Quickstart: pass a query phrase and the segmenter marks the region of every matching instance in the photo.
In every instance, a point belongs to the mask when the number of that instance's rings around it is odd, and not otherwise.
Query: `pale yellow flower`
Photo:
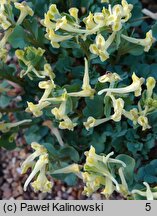
[[[37,162],[36,162],[34,167],[31,173],[27,179],[24,185],[24,191],[26,191],[28,186],[28,185],[31,181],[36,175],[37,174],[42,171],[42,172],[44,171],[45,173],[45,169],[42,169],[46,167],[44,166],[47,165],[49,161],[48,158],[48,154],[45,153],[45,154],[40,155],[40,156]]]
[[[23,120],[18,122],[12,123],[10,123],[0,122],[0,131],[4,133],[8,132],[11,128],[16,127],[22,124],[31,122],[33,120],[28,120],[30,119],[26,120]]]
[[[16,8],[20,10],[20,15],[16,24],[19,25],[21,24],[27,15],[32,16],[34,15],[34,12],[33,11],[24,0],[22,3],[19,3],[15,2],[14,4]]]
[[[138,116],[139,118],[139,113],[137,109],[135,108],[134,108],[129,111],[123,110],[123,114],[124,116],[134,122],[133,123],[135,126],[137,124]]]
[[[52,4],[49,8],[49,12],[51,16],[50,18],[53,20],[56,20],[60,18],[61,16],[57,8],[56,4]]]
[[[62,129],[67,129],[73,131],[74,129],[75,126],[76,128],[77,124],[77,123],[72,122],[72,121],[68,116],[64,116],[63,121],[62,120],[59,124],[59,128]]]
[[[134,191],[133,189],[131,193],[134,194],[138,194],[143,197],[146,197],[148,201],[149,200],[152,200],[157,199],[157,192],[152,192],[150,187],[148,183],[147,182],[143,182],[143,183],[146,187],[146,191],[134,189]]]
[[[109,57],[109,52],[108,54],[107,50],[112,43],[115,37],[115,33],[114,32],[108,37],[109,38],[105,41],[104,37],[100,34],[97,35],[95,41],[96,43],[95,44],[91,44],[89,48],[91,53],[92,53],[100,57],[101,61],[104,61],[108,59]]]
[[[111,119],[117,122],[121,120],[122,114],[123,114],[124,102],[122,98],[115,99],[114,96],[110,95],[111,98],[113,103],[114,113],[111,117]]]
[[[78,23],[79,22],[78,15],[79,10],[77,8],[73,7],[74,8],[70,8],[69,11],[70,15],[75,18],[76,22]]]
[[[65,41],[72,38],[74,36],[70,35],[59,35],[55,33],[53,29],[49,29],[47,32],[47,34],[45,35],[47,39],[49,39],[51,41],[51,45],[55,48],[59,48],[60,46],[59,42]]]
[[[58,109],[57,107],[56,107],[51,110],[51,112],[55,117],[56,119],[60,120],[64,119],[64,118],[66,115],[66,101],[63,101]]]
[[[86,58],[85,59],[85,70],[83,80],[82,91],[76,92],[68,93],[69,96],[74,97],[88,97],[93,98],[95,93],[95,90],[91,88],[90,84],[89,75],[88,66],[88,62]]]
[[[41,169],[39,174],[36,180],[33,182],[31,184],[35,192],[40,191],[44,193],[49,192],[51,192],[51,190],[53,186],[52,182],[50,182],[47,178],[45,172],[46,174],[46,165],[44,165]]]
[[[57,20],[56,25],[55,31],[57,31],[59,29],[65,30],[65,31],[73,33],[80,33],[80,34],[88,32],[86,30],[80,29],[76,27],[71,23],[69,23],[66,17],[67,16],[63,16],[62,18]]]
[[[124,20],[122,18],[122,22],[123,21],[125,22],[129,20],[131,16],[131,12],[133,8],[133,5],[132,4],[128,4],[126,0],[122,0],[122,3],[121,1],[123,8],[123,16],[125,17]]]
[[[141,87],[144,82],[144,78],[138,78],[134,72],[132,76],[132,82],[133,80],[132,84],[126,87],[122,88],[110,88],[104,89],[98,92],[98,95],[100,95],[104,93],[105,92],[113,93],[122,94],[133,92],[134,92],[135,96],[137,97],[141,95],[142,88]]]
[[[156,84],[156,80],[152,77],[148,77],[146,81],[147,91],[147,97],[150,98],[152,96],[153,90],[154,89]]]
[[[143,131],[147,129],[150,129],[151,127],[148,122],[148,118],[145,116],[139,116],[138,121],[137,119],[138,124],[142,126],[142,129]]]
[[[27,158],[22,164],[21,167],[22,171],[20,172],[23,174],[27,172],[28,168],[32,167],[35,163],[34,159],[35,161],[35,157],[36,158],[43,154],[47,153],[47,151],[45,147],[35,142],[32,142],[31,145],[32,149],[33,149],[36,151],[29,156]]]
[[[12,24],[8,21],[7,16],[3,11],[0,11],[1,12],[0,17],[0,27],[5,30],[7,30],[11,25]]]
[[[147,52],[149,51],[154,41],[154,39],[152,35],[152,30],[151,30],[147,32],[146,35],[145,39],[137,39],[132,37],[128,37],[128,36],[122,34],[121,36],[126,40],[132,43],[140,45],[144,47],[144,51]]]
[[[44,68],[43,75],[44,75],[50,78],[51,82],[54,83],[54,81],[53,81],[55,77],[55,75],[52,69],[50,64],[46,63],[44,66]]]
[[[112,73],[108,72],[108,73],[104,75],[99,77],[98,80],[99,82],[103,83],[107,82],[112,83],[118,81],[122,80],[121,79],[120,76],[116,73]]]
[[[45,91],[42,97],[39,101],[39,103],[40,103],[48,98],[48,97],[52,91],[56,86],[52,80],[47,80],[49,81],[40,81],[38,85],[40,87],[38,88],[45,89]]]
[[[79,173],[80,171],[79,165],[74,163],[75,164],[72,164],[63,168],[55,170],[52,174],[60,174],[75,173]]]
[[[96,119],[91,116],[89,117],[88,118],[86,122],[83,122],[84,127],[85,125],[86,130],[90,130],[89,129],[97,126],[106,122],[110,120],[110,118],[108,118]]]
[[[94,15],[90,12],[88,16],[87,17],[83,19],[83,21],[86,25],[86,29],[89,30],[93,29],[97,26],[95,22],[94,21]]]
[[[42,102],[38,104],[34,104],[31,102],[27,102],[28,108],[26,108],[26,112],[32,112],[34,116],[38,117],[42,115],[43,113],[42,109],[43,109],[51,104],[52,103],[50,103],[46,101],[44,102]]]
[[[112,194],[114,192],[115,188],[115,186],[113,184],[112,180],[110,178],[106,177],[105,180],[105,187],[101,193],[102,194],[108,199]]]

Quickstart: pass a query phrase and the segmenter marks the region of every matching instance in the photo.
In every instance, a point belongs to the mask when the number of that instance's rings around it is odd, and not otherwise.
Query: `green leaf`
[[[124,169],[124,175],[126,179],[127,183],[129,183],[131,185],[133,182],[134,176],[135,160],[131,157],[125,154],[121,154],[116,157],[116,158],[122,161],[126,164],[126,167]]]
[[[157,41],[157,20],[154,25],[152,27],[152,32],[153,36]]]
[[[0,107],[3,108],[7,107],[10,103],[11,102],[11,98],[9,96],[5,95],[0,95]]]
[[[8,41],[12,46],[14,48],[21,48],[21,49],[25,47],[27,43],[25,39],[25,36],[26,34],[24,30],[21,26],[16,26],[13,32],[8,39]]]
[[[142,151],[143,147],[143,143],[139,142],[128,142],[127,145],[128,150],[134,154],[135,154],[140,151]]]
[[[142,182],[144,181],[150,183],[157,183],[157,160],[155,160],[157,159],[153,160],[148,164],[140,168],[139,168],[138,172],[136,176],[136,180]]]
[[[108,96],[107,95],[104,99],[104,103],[105,105],[104,110],[104,114],[107,118],[108,117],[111,115],[111,107],[112,109],[111,98]]]
[[[66,176],[65,180],[64,178],[65,184],[66,182],[68,186],[75,186],[77,182],[78,179],[76,175],[72,174],[68,174],[70,175]]]
[[[99,96],[97,94],[94,98],[94,99],[85,98],[87,99],[85,100],[87,105],[85,109],[83,111],[84,116],[88,117],[91,116],[95,118],[101,118],[103,115],[103,111],[104,107],[103,102],[103,96]]]
[[[65,160],[69,160],[69,159],[75,162],[78,162],[79,160],[79,155],[77,151],[71,146],[66,146],[68,147],[64,147],[60,150],[59,154],[60,152],[60,158],[64,159]]]
[[[61,47],[66,48],[70,48],[74,49],[79,48],[79,46],[76,42],[72,41],[63,41],[65,42],[61,42]]]
[[[89,141],[89,146],[93,146],[96,150],[96,151],[98,154],[104,152],[105,149],[106,135],[105,133],[101,134],[101,135],[95,132],[92,136],[92,138],[90,142]]]

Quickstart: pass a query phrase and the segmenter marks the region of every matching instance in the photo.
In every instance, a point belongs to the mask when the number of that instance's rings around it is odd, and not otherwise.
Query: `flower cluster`
[[[98,82],[103,83],[109,83],[109,88],[102,89],[96,93],[95,89],[91,87],[89,75],[88,62],[85,57],[85,68],[82,87],[82,90],[77,92],[68,92],[65,87],[62,92],[59,96],[55,96],[58,88],[54,81],[55,75],[50,65],[46,63],[46,61],[43,56],[44,50],[40,48],[37,49],[33,47],[27,47],[23,50],[17,50],[16,55],[20,61],[25,65],[26,69],[21,72],[21,76],[28,74],[29,78],[32,79],[34,75],[39,78],[48,79],[39,82],[39,88],[44,90],[43,96],[39,99],[37,104],[31,103],[33,102],[28,102],[28,107],[25,111],[30,112],[36,117],[43,115],[43,110],[48,107],[53,107],[51,112],[57,121],[59,121],[59,128],[64,129],[73,130],[77,125],[76,118],[72,121],[68,114],[67,107],[68,102],[74,97],[79,98],[87,98],[93,99],[96,94],[101,95],[105,93],[107,94],[104,97],[109,97],[114,111],[115,112],[108,117],[105,117],[101,119],[96,119],[90,115],[87,120],[87,121],[83,123],[86,129],[88,130],[110,120],[117,122],[119,122],[123,116],[132,121],[134,125],[138,125],[142,126],[142,131],[150,128],[148,121],[147,115],[156,108],[157,101],[156,97],[153,93],[153,90],[156,84],[154,77],[149,77],[146,81],[147,92],[141,90],[145,80],[143,77],[139,78],[134,72],[132,75],[132,83],[128,86],[121,88],[114,88],[114,85],[121,81],[121,78],[118,74],[110,72],[98,78]],[[137,97],[142,96],[137,106],[128,111],[129,110],[125,110],[125,100],[122,98],[127,94],[131,94],[132,92],[136,98]],[[40,62],[44,62],[42,71],[38,69]],[[146,95],[145,97],[142,95]]]
[[[50,192],[53,185],[52,184],[47,178],[46,175],[48,164],[49,162],[48,155],[47,151],[45,147],[35,142],[34,141],[31,145],[31,147],[36,151],[30,155],[22,164],[21,166],[22,172],[22,174],[26,173],[29,168],[33,169],[32,170],[31,174],[29,176],[26,181],[24,185],[24,191],[26,191],[28,186],[28,185],[35,176],[36,178],[36,180],[31,184],[35,192],[39,191],[44,192]],[[35,159],[38,158],[37,162],[36,163]]]
[[[5,33],[4,34],[3,38],[0,41],[0,60],[4,61],[5,62],[6,60],[8,51],[7,50],[5,47],[6,44],[10,35],[11,35],[13,31],[16,26],[21,24],[25,18],[29,15],[29,16],[33,16],[34,12],[33,11],[24,0],[22,3],[17,3],[16,0],[2,0],[0,6],[0,29],[3,29]],[[18,19],[15,23],[14,16],[12,10],[13,8],[11,4],[11,2],[14,2],[14,7],[21,11]],[[5,9],[8,8],[8,10]],[[11,12],[8,12],[9,11]]]
[[[125,163],[121,160],[115,159],[110,157],[115,153],[113,152],[112,152],[105,156],[106,155],[100,155],[96,154],[95,149],[92,145],[89,151],[85,152],[86,160],[86,161],[83,167],[77,164],[72,164],[66,167],[53,171],[52,175],[61,174],[65,174],[72,173],[76,175],[80,178],[82,179],[85,184],[83,194],[87,196],[91,196],[94,193],[99,190],[100,191],[101,189],[101,194],[105,196],[107,199],[112,195],[114,191],[116,191],[122,195],[123,197],[131,199],[139,199],[138,196],[144,197],[148,200],[150,200],[157,199],[157,187],[151,188],[147,182],[142,183],[146,186],[146,192],[145,189],[141,189],[143,190],[134,189],[130,192],[126,178],[125,169],[127,168]]]
[[[74,123],[69,117],[66,109],[68,100],[71,98],[76,97],[80,98],[83,97],[88,97],[92,99],[94,97],[95,91],[91,86],[90,84],[88,67],[88,63],[86,59],[85,60],[85,69],[82,87],[82,90],[77,92],[69,92],[68,93],[66,89],[63,89],[63,93],[59,96],[57,97],[53,97],[53,94],[57,86],[55,85],[54,81],[55,75],[52,70],[50,65],[46,63],[44,66],[43,71],[37,71],[35,67],[35,63],[36,64],[40,61],[40,57],[42,57],[43,50],[29,47],[27,47],[24,51],[22,50],[18,50],[16,51],[16,55],[20,61],[22,61],[26,66],[26,71],[22,71],[22,75],[24,75],[28,74],[31,79],[32,79],[32,73],[34,73],[37,77],[42,78],[48,77],[48,81],[40,81],[39,84],[39,88],[43,90],[44,90],[43,96],[40,99],[37,104],[33,104],[32,102],[27,102],[28,106],[28,107],[25,112],[31,112],[36,117],[40,117],[43,113],[43,109],[47,108],[48,107],[52,106],[55,108],[52,108],[51,112],[56,119],[56,120],[60,121],[59,124],[59,128],[62,129],[74,130],[74,128],[77,124],[74,120]],[[32,59],[31,57],[29,61],[29,56],[32,57],[31,52],[32,52],[38,56],[38,61],[33,61],[33,63],[32,64]]]
[[[111,157],[114,153],[112,152],[105,156],[96,155],[94,147],[91,146],[90,150],[86,152],[85,151],[86,158],[86,162],[84,165],[84,172],[82,173],[83,179],[83,181],[86,185],[83,192],[85,195],[89,196],[99,189],[99,188],[103,189],[101,193],[107,198],[112,194],[114,190],[121,193],[122,184],[126,191],[125,193],[127,194],[128,187],[127,186],[126,181],[124,181],[124,176],[122,171],[120,175],[121,181],[120,185],[116,179],[116,171],[112,171],[115,170],[111,168],[111,164],[113,165],[117,164],[120,166],[119,169],[126,166],[122,161],[115,159],[111,158]]]
[[[100,57],[101,61],[104,61],[109,58],[109,53],[107,50],[113,43],[117,32],[121,30],[124,24],[129,20],[131,16],[131,12],[134,5],[128,4],[126,0],[121,0],[121,4],[117,4],[112,7],[109,3],[108,8],[103,8],[101,12],[92,13],[90,12],[88,16],[83,19],[85,25],[85,29],[80,25],[81,21],[78,17],[79,10],[76,8],[69,8],[69,14],[60,13],[57,8],[55,4],[51,5],[48,11],[45,15],[45,19],[40,22],[46,27],[46,38],[51,41],[51,45],[55,48],[59,48],[61,42],[74,38],[79,42],[78,37],[85,41],[87,36],[91,35],[96,34],[95,43],[91,44],[89,47],[90,52],[95,55]],[[132,43],[138,44],[144,47],[144,51],[148,52],[154,41],[152,34],[152,31],[148,31],[145,39],[136,39],[122,34],[121,37],[126,40]],[[106,40],[102,34],[104,27],[109,36]],[[102,2],[108,2],[107,0]]]
[[[116,122],[120,121],[122,117],[123,116],[124,116],[133,122],[133,126],[138,124],[142,126],[142,130],[150,129],[151,127],[148,122],[148,120],[147,116],[150,112],[155,110],[156,108],[156,97],[157,96],[153,95],[153,90],[156,84],[156,82],[154,78],[153,77],[149,77],[146,81],[147,90],[142,93],[142,87],[141,87],[144,82],[144,78],[141,78],[137,77],[135,73],[133,73],[132,78],[132,84],[126,87],[120,88],[111,88],[113,87],[115,82],[120,81],[121,79],[118,74],[114,73],[109,73],[102,76],[97,80],[102,83],[109,82],[111,87],[103,89],[98,92],[98,95],[102,95],[100,94],[106,93],[105,97],[107,96],[111,98],[111,102],[114,110],[114,113],[109,117],[104,118],[100,119],[96,119],[91,116],[90,116],[84,124],[84,125],[88,131],[91,128],[95,127],[110,120],[114,120]],[[142,99],[138,102],[137,108],[134,108],[128,111],[124,108],[125,104],[124,99],[118,96],[123,95],[130,93],[133,92],[136,98],[142,95]]]

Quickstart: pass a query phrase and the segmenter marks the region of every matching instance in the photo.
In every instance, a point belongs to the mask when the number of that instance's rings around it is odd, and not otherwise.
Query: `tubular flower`
[[[51,190],[53,186],[52,182],[50,182],[47,178],[45,172],[46,174],[46,165],[42,165],[44,166],[42,167],[38,176],[36,180],[32,183],[31,184],[35,192],[40,191],[44,193],[49,192],[51,192]]]
[[[82,124],[85,126],[86,130],[90,130],[89,129],[97,126],[110,120],[110,118],[108,118],[96,119],[91,116],[89,117],[88,117],[87,121]]]
[[[4,11],[1,11],[0,18],[0,27],[5,30],[7,30],[11,25],[11,23],[7,20],[7,16]]]
[[[70,8],[69,10],[69,14],[73,17],[74,17],[77,23],[79,22],[78,15],[79,10],[78,9],[73,7],[74,8]]]
[[[45,64],[44,66],[44,70],[43,74],[48,77],[49,77],[52,83],[54,83],[54,81],[53,81],[55,77],[55,75],[52,69],[50,64]]]
[[[84,171],[82,174],[83,180],[86,184],[85,188],[84,189],[84,195],[85,193],[88,197],[89,196],[94,192],[100,188],[104,187],[105,186],[104,190],[102,192],[107,198],[110,196],[115,189],[119,192],[120,190],[119,184],[116,180],[113,173],[110,168],[110,163],[117,163],[121,165],[121,166],[125,166],[125,165],[122,161],[115,159],[110,158],[111,155],[113,155],[113,152],[110,153],[106,156],[100,156],[95,153],[95,151],[94,147],[91,146],[90,150],[87,152],[85,152],[86,158],[86,162],[84,166]]]
[[[110,178],[106,177],[105,182],[105,187],[102,191],[101,194],[103,194],[107,199],[111,196],[115,189],[115,185],[114,187],[112,180]]]
[[[111,119],[117,122],[121,120],[122,115],[124,106],[124,102],[122,98],[114,99],[116,98],[112,95],[110,95],[111,98],[113,103],[114,113],[111,117]]]
[[[131,12],[133,8],[133,5],[132,4],[128,4],[126,0],[122,0],[122,3],[121,1],[123,9],[122,14],[122,22],[125,22],[129,20],[131,16]]]
[[[34,104],[31,102],[27,102],[28,107],[26,108],[26,112],[30,112],[28,113],[32,112],[35,117],[38,117],[42,115],[43,113],[42,109],[43,109],[51,104],[52,103],[50,103],[46,101],[44,102],[42,102],[38,104]]]
[[[35,191],[39,190],[45,192],[46,192],[50,191],[52,186],[51,182],[49,182],[46,178],[45,174],[46,170],[45,171],[46,164],[47,166],[49,162],[48,158],[48,154],[45,153],[40,156],[39,157],[38,161],[36,162],[34,167],[31,173],[27,179],[24,185],[24,191],[28,190],[27,189],[28,184],[29,184],[34,177],[38,174],[38,177],[36,181],[34,182],[33,182],[32,186],[34,187]],[[44,184],[45,183],[47,184]]]
[[[39,88],[44,89],[45,89],[45,91],[42,97],[39,102],[40,103],[44,100],[46,100],[51,93],[52,91],[56,86],[53,81],[49,80],[47,81],[43,81],[39,82]]]
[[[124,167],[120,167],[118,171],[121,182],[120,187],[120,192],[124,197],[128,197],[126,196],[130,195],[130,192],[128,188],[128,184],[127,183],[123,172],[125,168]]]
[[[60,18],[61,16],[55,4],[52,4],[49,9],[49,14],[50,12],[51,18],[52,20],[56,20]]]
[[[63,120],[65,121],[61,121],[59,124],[59,128],[62,129],[67,129],[72,131],[75,129],[73,128],[77,126],[77,123],[72,122],[72,121],[67,115],[65,116],[64,116]]]
[[[28,169],[32,167],[35,163],[34,159],[35,161],[35,157],[36,158],[42,155],[42,154],[46,154],[47,152],[47,151],[44,146],[41,145],[35,142],[32,142],[31,145],[32,149],[33,149],[36,151],[30,155],[22,164],[21,167],[22,171],[21,172],[22,174],[26,173]]]
[[[86,30],[80,29],[74,26],[73,23],[69,23],[66,17],[67,16],[63,16],[62,18],[57,20],[56,25],[55,31],[59,30],[60,29],[61,29],[68,32],[73,33],[77,33],[81,34],[82,33],[86,33]]]
[[[137,120],[139,125],[143,126],[142,127],[142,129],[143,131],[147,129],[150,129],[151,127],[148,122],[148,118],[145,116],[139,116],[138,120]]]
[[[27,47],[23,50],[16,50],[15,54],[19,60],[23,62],[26,65],[27,69],[26,71],[21,71],[20,76],[22,77],[26,75],[26,73],[31,80],[32,78],[31,72],[33,72],[37,77],[41,78],[45,78],[45,77],[42,73],[42,72],[37,70],[36,68],[37,66],[40,62],[43,57],[43,55],[45,51],[46,50],[44,50],[40,48],[37,49],[33,47]]]
[[[126,118],[130,119],[133,123],[135,126],[137,124],[138,116],[139,118],[139,113],[137,109],[135,108],[134,108],[129,111],[123,110],[123,114]]]
[[[51,45],[55,48],[59,48],[60,46],[59,42],[65,41],[72,38],[74,36],[68,35],[60,35],[55,33],[53,29],[49,29],[47,32],[47,34],[45,36],[47,39],[51,41]]]
[[[150,98],[151,98],[151,97],[153,93],[153,89],[154,89],[156,84],[156,80],[152,77],[148,77],[147,81],[146,79],[147,93],[147,97]]]
[[[96,42],[95,44],[91,44],[89,48],[91,53],[92,53],[100,57],[101,61],[104,61],[109,58],[109,52],[108,54],[107,50],[112,43],[115,37],[115,33],[113,32],[106,41],[105,41],[104,37],[100,34],[99,33],[96,37]]]
[[[52,174],[59,174],[64,173],[62,174],[73,173],[80,173],[80,169],[79,165],[74,163],[75,164],[72,164],[66,167],[59,169],[55,170]]]
[[[122,88],[112,88],[104,89],[98,92],[98,95],[100,95],[104,93],[105,92],[114,93],[123,94],[127,93],[134,92],[135,96],[137,97],[141,95],[142,88],[141,87],[144,82],[144,78],[138,78],[134,72],[132,76],[132,82],[133,80],[132,84],[126,87]]]
[[[0,122],[0,132],[4,133],[8,132],[11,128],[16,127],[22,124],[27,123],[33,121],[31,120],[27,119],[29,120],[23,120],[18,122],[12,123],[10,123]]]
[[[58,109],[57,107],[56,107],[51,110],[51,112],[55,117],[56,119],[60,120],[64,119],[64,118],[66,115],[66,101],[63,101]]]
[[[122,5],[115,5],[112,9],[110,4],[107,10],[105,7],[101,12],[92,13],[90,12],[88,16],[83,19],[83,21],[85,24],[85,29],[83,28],[79,25],[80,21],[78,17],[78,9],[76,8],[70,8],[69,10],[69,14],[71,17],[71,19],[69,19],[63,14],[59,13],[58,9],[57,9],[56,5],[52,4],[49,9],[44,18],[45,19],[40,22],[46,27],[46,33],[47,31],[46,38],[47,38],[52,41],[51,42],[53,47],[57,48],[60,47],[59,42],[75,37],[79,36],[84,40],[86,40],[87,36],[93,34],[97,34],[99,33],[101,28],[111,26],[113,31],[117,32],[121,29],[122,25],[122,23],[126,22],[131,16],[132,5],[127,3],[125,0],[122,0]],[[58,32],[60,33],[55,35],[54,31],[59,31],[57,30],[63,30]],[[108,0],[104,1],[108,3]]]
[[[64,89],[64,93],[60,96],[56,97],[48,98],[43,99],[42,101],[46,101],[55,102],[61,102],[66,101],[68,97],[68,93],[67,93],[66,89]]]
[[[156,201],[157,197],[157,192],[156,191],[154,192],[153,193],[148,183],[147,182],[143,182],[143,183],[146,187],[146,191],[134,189],[134,191],[133,189],[131,193],[133,194],[137,194],[143,197],[146,197],[148,201],[149,200],[154,200],[155,199]]]
[[[108,17],[107,21],[107,25],[111,25],[112,26],[112,30],[116,32],[120,30],[122,27],[122,23],[123,23],[127,21],[128,21],[131,16],[131,12],[133,8],[133,5],[129,4],[128,4],[126,0],[122,0],[121,4],[123,5],[118,4],[116,5],[112,8],[111,9],[111,5],[109,5],[109,9],[110,15]]]
[[[33,16],[34,14],[33,10],[31,9],[25,1],[21,2],[23,3],[17,3],[15,2],[14,4],[16,8],[20,10],[20,15],[16,24],[19,25],[22,23],[25,18],[25,17],[29,15],[29,16]]]
[[[89,80],[88,64],[88,62],[86,58],[85,59],[85,69],[84,76],[83,80],[82,91],[76,92],[68,93],[69,96],[74,97],[88,97],[93,98],[94,96],[95,90],[91,88]]]
[[[108,73],[98,78],[98,81],[102,83],[108,82],[111,83],[118,81],[122,80],[121,79],[120,76],[116,73],[112,73],[108,72]]]
[[[0,6],[0,28],[4,29],[2,30],[6,30],[13,24],[9,21],[8,16],[8,15],[5,9],[5,6],[9,6],[10,2],[11,1],[3,1],[5,0],[1,1]]]
[[[147,32],[146,35],[145,39],[138,39],[126,36],[122,34],[121,36],[126,40],[132,43],[140,45],[144,47],[144,51],[147,52],[149,51],[154,41],[154,39],[152,35],[152,30],[151,30]]]
[[[110,14],[107,20],[107,23],[105,23],[109,26],[112,26],[112,30],[115,32],[119,31],[122,27],[122,23],[121,19],[122,15],[122,10],[123,10],[121,5],[117,4],[118,5],[115,5],[112,9],[110,4],[109,6],[109,10]]]
[[[97,26],[95,22],[94,21],[94,15],[90,12],[88,16],[89,17],[84,18],[83,21],[86,25],[86,29],[89,30],[93,29]]]

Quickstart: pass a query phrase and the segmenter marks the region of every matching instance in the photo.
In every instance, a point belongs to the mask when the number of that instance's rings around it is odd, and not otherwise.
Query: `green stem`
[[[88,60],[90,59],[88,49],[85,43],[86,42],[81,42],[79,43],[86,56]]]

